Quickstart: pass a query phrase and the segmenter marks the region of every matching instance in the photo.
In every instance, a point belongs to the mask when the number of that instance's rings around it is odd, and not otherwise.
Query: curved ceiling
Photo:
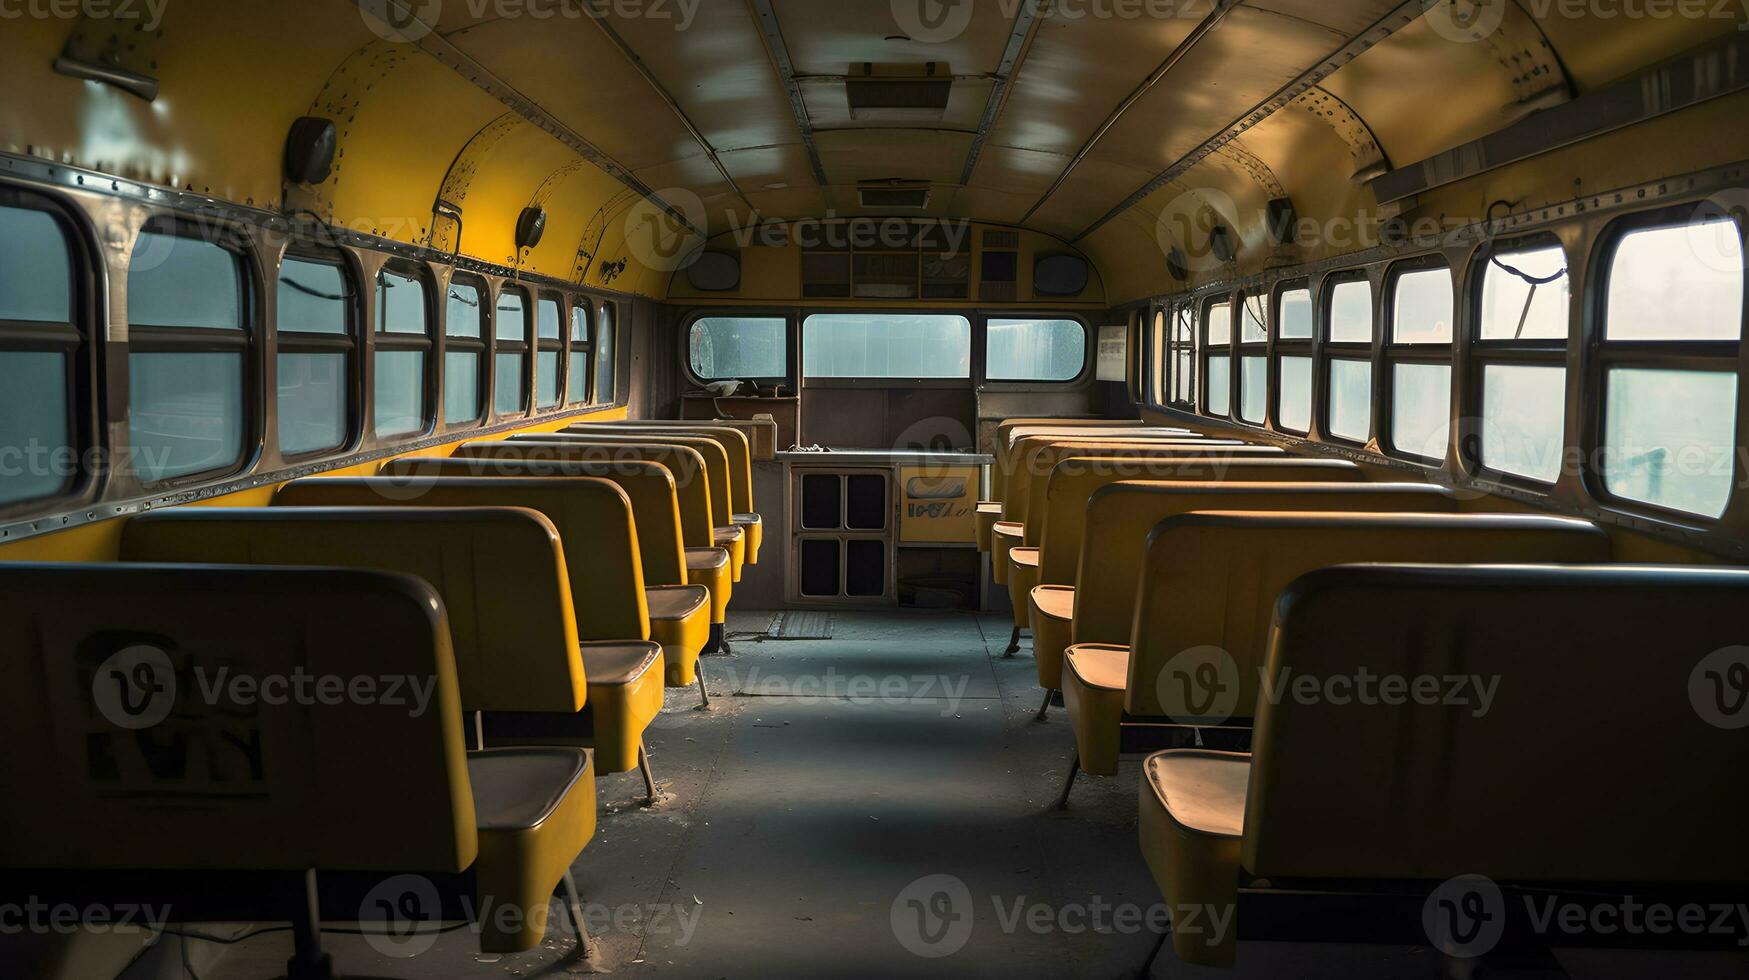
[[[1332,239],[1283,255],[1267,244],[1265,203],[1286,195],[1304,217],[1377,220],[1367,178],[1423,160],[1739,28],[1745,14],[1649,20],[1531,16],[1531,0],[712,0],[305,0],[291,5],[182,0],[155,8],[164,19],[123,39],[147,48],[162,94],[150,104],[92,82],[58,78],[45,88],[41,73],[75,31],[115,26],[39,19],[8,23],[0,83],[34,96],[0,106],[0,147],[265,207],[307,207],[348,226],[447,250],[456,246],[456,223],[437,214],[440,199],[461,210],[460,247],[467,255],[590,284],[666,296],[665,242],[684,222],[707,237],[751,222],[894,213],[860,206],[859,184],[897,179],[929,184],[928,205],[906,213],[1021,226],[1077,245],[1102,267],[1114,302],[1161,291],[1167,251],[1186,247],[1210,212],[1226,215],[1249,265],[1310,258],[1345,247]],[[341,132],[338,174],[315,188],[280,183],[279,155],[287,126],[301,114],[335,118]],[[905,111],[853,105],[847,79],[951,79],[944,103]],[[535,203],[553,214],[545,241],[519,255],[511,238],[516,214]],[[1486,195],[1473,189],[1430,196],[1445,211],[1479,218]]]

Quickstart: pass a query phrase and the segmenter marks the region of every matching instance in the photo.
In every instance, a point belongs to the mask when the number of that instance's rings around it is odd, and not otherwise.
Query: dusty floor
[[[1115,779],[1080,778],[1068,813],[1051,810],[1074,741],[1059,707],[1043,725],[1031,720],[1041,697],[1030,652],[1001,659],[1010,626],[1006,615],[837,613],[831,640],[759,640],[770,614],[737,614],[729,626],[739,636],[733,655],[705,658],[714,707],[700,712],[695,690],[674,690],[648,742],[666,802],[646,808],[636,773],[601,778],[599,833],[574,866],[597,948],[585,961],[555,912],[544,949],[516,956],[483,957],[467,930],[450,933],[415,958],[388,959],[360,936],[332,935],[324,939],[342,974],[401,978],[562,977],[595,973],[686,978],[1136,976],[1155,939],[1141,921],[1160,899],[1137,848],[1134,824],[1139,763],[1131,759]],[[1439,977],[1444,965],[1425,948],[1354,948],[1246,944],[1239,973],[1190,970],[1164,954],[1152,976]],[[173,960],[139,976],[224,980],[278,976],[290,945],[280,932],[224,949],[196,943],[189,971]],[[1710,962],[1563,956],[1569,976],[1715,975]]]

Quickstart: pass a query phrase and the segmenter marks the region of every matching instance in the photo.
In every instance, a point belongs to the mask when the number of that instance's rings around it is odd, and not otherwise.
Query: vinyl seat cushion
[[[1032,589],[1027,598],[1029,622],[1033,638],[1033,650],[1040,686],[1051,690],[1060,689],[1064,652],[1072,642],[1075,588],[1071,586],[1039,585]]]
[[[763,517],[757,513],[737,513],[732,515],[732,524],[743,529],[746,535],[746,565],[756,565],[763,538]]]
[[[684,549],[688,583],[706,587],[710,593],[710,624],[720,625],[726,622],[726,608],[732,595],[732,572],[730,555],[726,549],[714,547]]]
[[[646,591],[652,640],[661,645],[664,653],[665,669],[664,674],[666,686],[684,686],[694,682],[697,659],[709,641],[711,622],[711,592],[701,585],[648,587]]]
[[[528,911],[515,928],[505,928],[511,921],[488,915],[481,922],[480,947],[484,953],[512,953],[537,948],[544,937],[549,903],[563,876],[593,836],[596,828],[596,789],[589,751],[575,748],[516,747],[469,751],[466,764],[473,792],[480,851],[476,866],[477,900]]]
[[[1063,695],[1083,770],[1093,775],[1110,776],[1118,773],[1124,700],[1130,659],[1130,647],[1102,644],[1075,644],[1066,649],[1061,679]]]
[[[1007,583],[1014,623],[1017,628],[1029,628],[1029,595],[1033,588],[1039,584],[1040,559],[1040,548],[1017,546],[1009,548],[1009,565]]]
[[[1234,909],[1241,872],[1241,847],[1251,763],[1250,754],[1194,749],[1157,752],[1144,760],[1139,799],[1138,834],[1143,854],[1169,908]],[[1231,968],[1235,959],[1236,937],[1231,927],[1222,935],[1213,930],[1175,931],[1171,937],[1176,954],[1187,964]]]

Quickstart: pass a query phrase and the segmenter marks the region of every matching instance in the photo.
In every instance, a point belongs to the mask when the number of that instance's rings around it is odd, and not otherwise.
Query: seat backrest
[[[712,547],[714,539],[714,517],[710,481],[703,456],[690,447],[649,444],[621,445],[593,444],[571,440],[539,441],[518,439],[514,441],[480,441],[465,443],[456,449],[455,458],[524,460],[535,462],[572,462],[613,463],[645,461],[663,466],[674,479],[681,519],[682,536],[685,547]]]
[[[423,478],[479,476],[560,478],[573,477],[605,479],[618,485],[631,499],[646,586],[686,585],[686,565],[677,490],[672,474],[661,464],[637,460],[610,462],[542,460],[472,457],[401,457],[384,463],[379,474],[411,483]]]
[[[991,476],[991,499],[1000,500],[1004,498],[1007,476],[1012,470],[1012,444],[1023,434],[1030,433],[1046,435],[1075,436],[1083,433],[1094,436],[1101,432],[1129,431],[1142,428],[1152,428],[1138,420],[1068,419],[1009,419],[997,424],[992,450],[993,460]],[[1184,430],[1191,437],[1198,435]]]
[[[1194,451],[1188,454],[1157,458],[1105,454],[1065,457],[1057,463],[1032,502],[1026,536],[1041,548],[1040,577],[1041,584],[1074,584],[1080,561],[1089,500],[1098,490],[1116,483],[1142,481],[1237,483],[1365,483],[1365,471],[1350,461],[1281,456],[1226,455],[1205,456]]]
[[[310,477],[287,482],[275,495],[273,506],[318,507],[418,506],[448,508],[471,507],[521,507],[541,512],[559,532],[574,607],[577,631],[581,640],[649,640],[649,621],[640,553],[630,499],[611,481],[577,477],[442,477],[413,480],[384,477]]]
[[[142,869],[273,871],[327,870],[458,872],[472,864],[479,848],[444,604],[430,585],[409,576],[357,569],[171,565],[7,563],[0,565],[0,731],[11,750],[0,754],[0,784],[9,788],[9,805],[0,808],[0,867],[65,870]]]
[[[1076,461],[1069,471],[1078,473],[1093,468],[1116,474],[1130,472],[1128,477],[1114,475],[1114,479],[1149,479],[1153,460],[1280,460],[1292,462],[1346,462],[1309,460],[1304,457],[1291,457],[1280,447],[1188,442],[1174,442],[1149,445],[1096,444],[1088,445],[1051,443],[1029,453],[1025,466],[1026,490],[1019,496],[1025,511],[1015,518],[1025,525],[1026,545],[1041,546],[1048,513],[1048,490],[1051,481],[1066,460]],[[1019,478],[1011,486],[1019,487]]]
[[[1504,881],[1741,882],[1749,879],[1749,740],[1741,728],[1745,624],[1749,624],[1749,569],[1664,566],[1562,567],[1416,565],[1355,565],[1312,572],[1289,584],[1278,601],[1266,670],[1271,678],[1355,676],[1466,678],[1464,697],[1340,704],[1325,698],[1290,697],[1260,706],[1241,854],[1246,867],[1263,876],[1442,878],[1473,873]]]
[[[1165,519],[1151,533],[1141,577],[1132,590],[1134,609],[1126,709],[1137,715],[1168,715],[1188,721],[1212,704],[1214,715],[1247,720],[1255,716],[1273,606],[1294,578],[1321,567],[1359,562],[1520,563],[1591,563],[1611,560],[1609,535],[1588,521],[1537,515],[1202,511]]]
[[[630,434],[626,435],[549,433],[512,436],[510,441],[551,442],[575,442],[586,445],[664,445],[683,446],[694,449],[703,457],[708,478],[712,515],[717,527],[731,526],[733,513],[730,469],[727,455],[719,442],[709,437],[656,434]]]
[[[1071,439],[1059,437],[1026,437],[1016,443],[1003,502],[1003,520],[1024,523],[1029,514],[1036,476],[1042,473],[1047,477],[1056,462],[1067,455],[1142,454],[1192,449],[1229,448],[1251,450],[1236,441],[1174,438],[1125,440],[1109,439]],[[1283,451],[1276,447],[1263,447],[1262,455],[1281,455]]]
[[[561,433],[579,435],[602,434],[616,436],[650,434],[660,435],[697,436],[713,439],[723,448],[728,460],[731,506],[734,513],[753,513],[756,509],[753,502],[750,443],[745,433],[737,428],[702,423],[676,423],[664,426],[647,424],[630,427],[624,423],[578,423],[566,427]]]
[[[1261,474],[1251,479],[1229,479],[1236,474],[1228,473],[1228,482],[1167,481],[1115,482],[1093,490],[1085,500],[1077,558],[1067,581],[1045,577],[1041,562],[1042,584],[1073,584],[1076,588],[1072,635],[1076,642],[1126,644],[1131,638],[1137,585],[1148,550],[1148,536],[1163,519],[1200,510],[1255,511],[1387,512],[1398,511],[1450,513],[1459,507],[1452,493],[1429,484],[1381,484],[1319,480],[1277,481]],[[1064,574],[1063,555],[1053,544],[1051,573]]]
[[[435,587],[447,608],[463,710],[577,712],[585,705],[586,685],[565,561],[556,528],[539,512],[514,508],[345,507],[182,508],[158,511],[126,521],[119,554],[124,561],[206,564],[323,565],[379,569],[414,576]]]

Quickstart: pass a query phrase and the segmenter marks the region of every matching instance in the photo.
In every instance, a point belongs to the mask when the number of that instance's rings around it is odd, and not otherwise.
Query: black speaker
[[[283,163],[286,179],[294,183],[319,184],[326,180],[331,173],[337,149],[337,130],[332,121],[320,117],[300,117],[292,124],[286,140]]]
[[[1182,282],[1189,279],[1189,271],[1185,254],[1178,247],[1173,247],[1166,256],[1166,263],[1168,272],[1174,279]]]
[[[1236,249],[1231,231],[1225,225],[1217,225],[1209,231],[1210,249],[1217,259],[1223,263],[1232,262],[1236,255]]]
[[[547,213],[544,208],[530,206],[523,209],[517,221],[515,233],[515,244],[518,249],[530,249],[538,246],[544,234]]]
[[[1035,264],[1034,275],[1034,292],[1040,295],[1057,296],[1071,296],[1079,294],[1086,288],[1089,278],[1088,262],[1078,255],[1053,255],[1038,259]]]
[[[1296,237],[1297,211],[1294,204],[1290,198],[1283,197],[1269,200],[1266,209],[1266,218],[1269,232],[1272,242],[1277,245],[1286,245],[1293,244]]]
[[[698,253],[694,260],[687,270],[688,279],[693,288],[703,292],[732,291],[739,288],[741,271],[738,255],[727,253],[706,251]]]

